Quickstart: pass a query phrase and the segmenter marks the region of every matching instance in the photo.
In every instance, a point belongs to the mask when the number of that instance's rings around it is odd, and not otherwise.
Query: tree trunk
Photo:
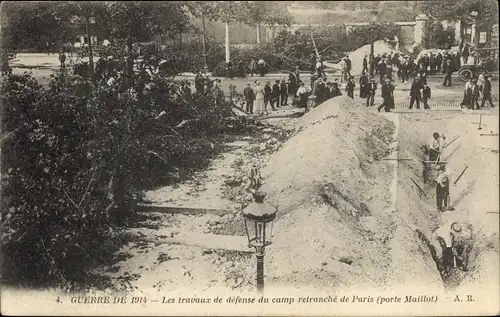
[[[229,33],[229,23],[225,23],[225,52],[226,62],[229,62],[230,60],[230,50]]]
[[[93,82],[95,80],[94,75],[94,71],[93,54],[93,50],[91,40],[90,20],[89,16],[86,15],[84,18],[87,38],[88,47],[89,61],[89,67],[90,75]]]
[[[257,44],[260,45],[260,23],[257,23],[256,30],[256,34]]]
[[[125,72],[126,78],[126,87],[127,89],[131,87],[132,86],[133,66],[133,46],[132,39],[128,37],[127,42],[127,59]]]
[[[202,36],[203,38],[203,43],[202,41],[203,47],[203,63],[204,61],[203,71],[206,73],[208,73],[208,64],[206,48],[206,28],[205,17],[206,16],[202,15],[202,20],[203,32]]]

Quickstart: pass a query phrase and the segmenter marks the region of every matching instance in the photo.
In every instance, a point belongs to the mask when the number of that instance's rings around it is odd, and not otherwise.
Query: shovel
[[[448,204],[447,204],[448,206],[447,210],[450,211],[454,211],[455,209],[455,208],[451,206],[451,198],[449,194],[448,196]]]

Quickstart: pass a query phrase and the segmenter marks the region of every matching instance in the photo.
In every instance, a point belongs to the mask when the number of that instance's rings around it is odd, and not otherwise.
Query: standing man
[[[424,84],[423,91],[422,90],[422,95],[423,99],[422,99],[424,107],[424,109],[430,109],[429,104],[428,106],[428,101],[431,97],[431,88],[426,84]]]
[[[273,109],[273,110],[277,107],[279,107],[280,103],[279,101],[281,93],[280,92],[280,81],[278,80],[276,80],[272,87],[272,91],[271,106]]]
[[[365,55],[363,59],[363,64],[362,73],[368,72],[368,62],[367,55]]]
[[[270,85],[270,81],[266,81],[266,83],[264,89],[264,110],[267,111],[267,107],[271,100],[272,96],[272,89]],[[271,107],[274,111],[274,107],[272,103],[271,102]]]
[[[197,72],[194,82],[195,82],[195,86],[196,92],[200,94],[204,94],[205,89],[204,85],[204,81],[202,76],[200,72]]]
[[[444,135],[442,137],[439,133],[435,132],[429,144],[429,161],[437,162],[438,158],[440,153],[441,153],[444,143],[445,139],[446,139]]]
[[[368,107],[372,107],[374,104],[374,97],[376,93],[377,87],[377,85],[374,78],[372,78],[367,88],[367,97],[366,106]]]
[[[451,86],[451,78],[453,71],[453,66],[451,58],[447,58],[445,64],[445,73],[446,75],[444,79],[443,86]]]
[[[249,67],[249,71],[252,77],[254,76],[254,75],[257,71],[257,65],[255,59],[252,57],[250,61]]]
[[[491,107],[495,107],[495,105],[493,104],[491,92],[491,76],[492,75],[488,74],[486,76],[485,74],[485,79],[483,89],[483,98],[481,104],[481,108],[484,107],[486,101],[488,101]]]
[[[447,210],[448,209],[449,191],[449,178],[445,171],[438,176],[438,177],[436,181],[437,182],[436,187],[436,195],[437,205],[438,211],[443,212]]]
[[[224,77],[228,78],[233,79],[233,73],[232,64],[231,60],[229,60],[226,65],[226,76]]]
[[[61,68],[65,68],[66,55],[65,54],[63,50],[61,48],[59,55],[60,66]]]
[[[345,91],[346,91],[348,96],[352,99],[354,99],[354,87],[355,89],[354,77],[352,76],[351,75],[346,85]]]
[[[378,108],[379,113],[383,106],[385,111],[386,112],[391,112],[390,108],[391,109],[395,107],[394,102],[394,96],[393,94],[394,90],[394,86],[388,78],[382,86],[382,94],[383,102]]]
[[[373,67],[375,68],[375,73],[377,74],[379,73],[379,69],[378,66],[381,61],[382,58],[381,58],[380,54],[377,54],[377,55],[374,59]]]
[[[349,78],[351,75],[351,73],[350,73],[352,69],[352,62],[348,55],[346,55],[346,59],[347,71]]]
[[[284,78],[283,80],[282,78],[280,86],[281,102],[281,106],[283,106],[287,105],[288,95],[288,89],[287,84]]]
[[[392,76],[393,70],[391,62],[388,62],[386,66],[385,74],[387,75],[387,79],[388,77],[391,81],[392,83]]]
[[[384,83],[384,75],[386,75],[386,66],[385,59],[382,59],[377,66],[379,77],[380,75],[380,82],[383,83]]]
[[[246,87],[243,92],[245,98],[246,104],[246,111],[249,113],[253,114],[253,111],[254,101],[256,98],[255,93],[251,86],[251,84],[252,83],[248,82]]]
[[[369,82],[368,77],[367,77],[365,72],[363,71],[361,76],[360,77],[359,82],[360,88],[359,97],[365,99],[363,98],[367,98],[368,94],[368,88]]]
[[[413,109],[413,105],[416,100],[416,105],[417,109],[420,109],[421,93],[421,89],[423,89],[423,86],[419,78],[415,78],[415,79],[412,84],[410,91],[410,102],[409,109]]]
[[[462,61],[463,59],[463,65],[467,64],[470,54],[470,48],[468,43],[465,43],[465,44],[461,51]]]
[[[341,71],[341,82],[345,80],[347,81],[348,77],[348,67],[347,62],[345,56],[340,63]]]

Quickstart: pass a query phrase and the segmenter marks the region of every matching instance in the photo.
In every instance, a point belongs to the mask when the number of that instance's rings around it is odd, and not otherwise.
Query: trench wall
[[[399,168],[397,207],[399,213],[408,215],[405,220],[411,222],[434,246],[439,246],[432,233],[441,225],[454,221],[473,225],[473,248],[470,254],[469,271],[461,273],[456,288],[469,292],[474,288],[481,290],[487,287],[498,292],[499,274],[498,254],[499,246],[498,236],[499,228],[498,211],[498,140],[491,136],[481,136],[480,134],[498,133],[498,116],[482,116],[482,130],[478,130],[479,115],[429,114],[400,115],[402,129],[399,135],[399,156],[413,158],[415,161],[406,161],[398,163],[406,168]],[[432,176],[425,183],[422,176],[424,166],[421,161],[426,159],[422,146],[428,143],[433,132],[444,133],[449,141],[460,134],[458,139],[445,149],[442,159],[447,162],[446,171],[451,176],[450,201],[455,210],[438,213],[435,201],[435,182]],[[417,182],[426,193],[421,193],[411,178]],[[468,167],[455,185],[452,185],[466,167]],[[490,294],[497,299],[499,294]],[[438,248],[438,254],[442,251]]]

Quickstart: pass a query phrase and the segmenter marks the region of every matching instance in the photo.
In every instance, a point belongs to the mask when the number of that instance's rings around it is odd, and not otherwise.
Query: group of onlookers
[[[288,105],[288,94],[289,96],[288,86],[285,79],[280,80],[276,80],[272,86],[270,81],[266,81],[265,85],[262,87],[260,81],[256,80],[253,87],[249,81],[243,92],[247,112],[253,114],[263,114],[268,111],[269,106],[272,110],[276,110],[276,108]]]
[[[487,100],[491,107],[496,107],[493,103],[492,97],[491,74],[484,70],[477,78],[473,77],[465,84],[464,97],[462,102],[462,106],[471,109],[479,109],[484,107]],[[482,97],[481,105],[479,103],[479,98]]]

